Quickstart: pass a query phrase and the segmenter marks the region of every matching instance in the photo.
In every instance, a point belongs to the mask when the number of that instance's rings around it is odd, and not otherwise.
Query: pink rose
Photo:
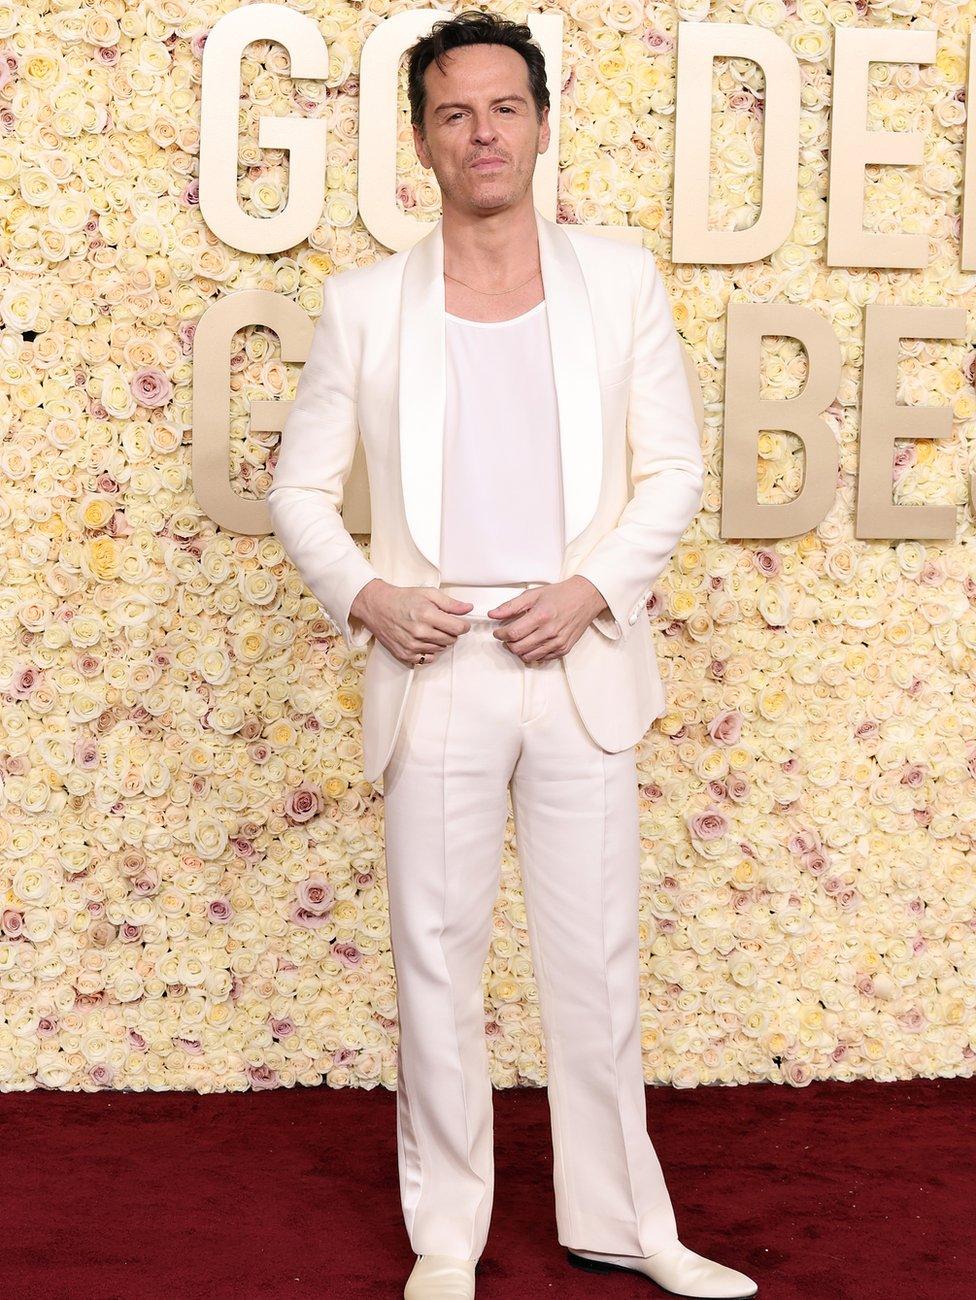
[[[197,321],[193,320],[183,320],[177,327],[176,331],[182,353],[185,356],[191,355],[193,348],[193,339],[197,326]]]
[[[672,36],[653,28],[649,28],[642,32],[639,38],[652,53],[670,53],[674,48],[675,42]]]
[[[809,829],[795,832],[787,839],[787,850],[794,856],[801,856],[812,849],[820,847],[820,841],[816,831]]]
[[[927,1019],[921,1008],[915,1007],[903,1013],[899,1014],[896,1018],[901,1025],[909,1032],[919,1032],[925,1029],[927,1025]]]
[[[315,874],[299,884],[297,891],[298,900],[303,909],[322,915],[331,908],[334,898],[334,889],[331,883],[321,875]]]
[[[810,1066],[805,1062],[795,1060],[786,1062],[781,1067],[781,1072],[786,1082],[796,1087],[806,1086],[811,1082],[812,1074]]]
[[[20,938],[22,934],[24,918],[22,913],[11,908],[5,908],[0,916],[0,931],[9,938]]]
[[[147,865],[142,868],[139,875],[132,879],[131,884],[132,891],[141,896],[145,896],[155,893],[159,886],[159,876],[156,869]]]
[[[782,560],[776,552],[768,548],[761,548],[753,554],[753,563],[760,573],[769,577],[777,577],[782,571]]]
[[[9,692],[12,697],[22,699],[29,696],[41,679],[41,673],[32,665],[26,665],[14,669],[11,678]]]
[[[73,749],[74,763],[83,770],[91,770],[99,767],[99,752],[97,742],[91,737],[80,737],[75,743]]]
[[[716,715],[708,726],[708,734],[715,743],[723,745],[730,745],[738,743],[742,734],[743,714],[738,710],[728,710]]]
[[[276,1070],[266,1065],[249,1065],[246,1070],[246,1075],[253,1089],[257,1090],[264,1089],[269,1089],[277,1087],[279,1082]]]
[[[117,932],[116,926],[106,919],[101,918],[89,929],[89,937],[93,946],[103,948],[108,946],[115,940]]]
[[[829,865],[828,860],[821,850],[814,850],[802,856],[801,864],[804,869],[816,876],[822,875]]]
[[[892,473],[892,479],[896,484],[916,462],[917,456],[915,446],[900,446],[895,449],[892,459],[893,468]]]
[[[284,807],[284,815],[291,821],[297,823],[303,823],[308,821],[320,811],[321,803],[318,790],[308,783],[304,783],[286,796]]]
[[[744,803],[751,790],[751,784],[748,779],[737,773],[732,773],[726,779],[728,796],[736,803]]]
[[[166,405],[172,399],[172,385],[168,376],[157,367],[143,367],[135,373],[130,381],[130,390],[134,398],[140,405],[156,408]]]
[[[309,911],[296,902],[292,906],[289,913],[289,918],[293,924],[310,929],[324,928],[330,924],[330,915]]]
[[[361,950],[353,943],[342,942],[333,945],[332,953],[346,969],[357,969],[362,963],[364,958]]]
[[[686,819],[686,823],[690,833],[693,837],[703,841],[710,841],[720,838],[727,833],[730,825],[729,818],[720,810],[712,806]]]

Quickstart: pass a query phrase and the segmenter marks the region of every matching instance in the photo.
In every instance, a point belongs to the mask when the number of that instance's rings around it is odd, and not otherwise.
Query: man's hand
[[[349,613],[365,624],[374,635],[396,658],[410,665],[416,664],[423,653],[428,663],[455,641],[458,635],[469,630],[470,624],[461,617],[473,607],[472,602],[458,601],[436,587],[401,587],[376,578],[365,584],[353,599]]]
[[[581,575],[572,575],[565,580],[530,589],[487,612],[490,617],[507,621],[493,631],[493,635],[526,662],[544,663],[563,656],[574,645],[593,618],[608,607],[606,600],[594,584]]]

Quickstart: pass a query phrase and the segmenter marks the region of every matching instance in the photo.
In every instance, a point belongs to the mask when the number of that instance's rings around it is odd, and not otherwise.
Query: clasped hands
[[[349,610],[397,659],[413,666],[424,654],[428,663],[471,627],[463,616],[473,608],[472,602],[459,601],[437,587],[400,587],[382,579],[372,579],[357,594]],[[527,663],[545,663],[565,655],[595,616],[607,608],[606,601],[595,585],[581,575],[572,575],[565,580],[532,587],[487,612],[499,624],[492,633],[504,647]]]

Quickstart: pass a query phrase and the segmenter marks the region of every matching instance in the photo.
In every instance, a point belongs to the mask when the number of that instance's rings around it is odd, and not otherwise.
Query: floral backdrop
[[[958,269],[968,7],[948,4],[748,3],[707,6],[552,0],[565,19],[558,220],[636,226],[658,260],[705,395],[706,500],[650,602],[670,703],[639,749],[644,870],[640,913],[645,1077],[674,1085],[972,1074],[976,1051],[976,706],[976,586],[965,484],[976,352],[919,341],[902,371],[902,401],[939,391],[954,409],[952,438],[899,444],[894,499],[958,505],[955,543],[853,540],[863,303],[875,300],[976,305],[973,276]],[[385,256],[356,211],[359,52],[366,34],[402,4],[291,3],[316,20],[331,49],[328,85],[290,80],[283,47],[255,42],[244,60],[239,195],[247,212],[274,213],[288,200],[287,154],[257,147],[257,116],[298,112],[328,119],[330,147],[326,208],[306,242],[282,255],[244,254],[211,237],[197,210],[201,51],[210,26],[235,3],[0,3],[0,357],[2,568],[0,575],[0,1088],[241,1090],[299,1084],[395,1086],[397,1022],[384,876],[382,795],[361,776],[362,651],[349,652],[272,537],[222,533],[196,504],[190,478],[191,344],[196,321],[227,292],[258,286],[291,296],[316,317],[329,272]],[[802,58],[801,196],[792,239],[763,262],[726,268],[669,264],[675,43],[679,18],[771,27]],[[843,390],[828,414],[843,450],[835,506],[816,532],[763,546],[718,537],[725,305],[774,297],[805,303],[828,315],[844,346]],[[907,188],[898,168],[872,168],[864,224],[930,231],[930,266],[912,274],[824,267],[832,27],[916,23],[940,31],[935,64],[872,67],[871,124],[925,131],[927,160]],[[484,993],[495,1085],[545,1082],[545,1057],[511,820]],[[709,220],[724,230],[750,224],[757,212],[764,87],[760,70],[742,60],[718,60],[713,95],[714,160]],[[250,430],[250,401],[293,396],[299,368],[283,364],[270,331],[242,330],[233,360],[232,472],[237,491],[260,499],[269,486],[277,436]],[[804,469],[795,439],[766,433],[758,446],[762,498],[784,500],[798,491]],[[438,191],[413,154],[401,64],[401,204],[428,219],[439,214]],[[798,344],[778,338],[764,348],[765,392],[789,397],[804,381]],[[498,4],[496,10],[524,20],[526,6]]]

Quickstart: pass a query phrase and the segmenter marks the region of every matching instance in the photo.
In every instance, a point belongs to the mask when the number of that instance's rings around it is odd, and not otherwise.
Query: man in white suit
[[[416,150],[441,185],[444,215],[411,250],[330,277],[311,349],[285,426],[268,502],[276,534],[350,647],[367,647],[363,711],[365,776],[383,782],[391,930],[400,1026],[397,1124],[400,1200],[416,1261],[403,1293],[408,1300],[471,1300],[493,1197],[492,1101],[484,1029],[483,979],[510,792],[547,1055],[558,1238],[580,1269],[631,1269],[686,1297],[745,1297],[757,1293],[753,1280],[691,1251],[678,1241],[672,1205],[646,1126],[639,1020],[637,743],[666,706],[645,606],[647,597],[700,503],[704,474],[697,424],[669,302],[651,252],[543,219],[530,198],[535,159],[550,145],[544,58],[527,27],[476,10],[439,23],[410,50],[410,92]],[[341,523],[342,494],[361,435],[369,474],[372,526],[369,562]]]

